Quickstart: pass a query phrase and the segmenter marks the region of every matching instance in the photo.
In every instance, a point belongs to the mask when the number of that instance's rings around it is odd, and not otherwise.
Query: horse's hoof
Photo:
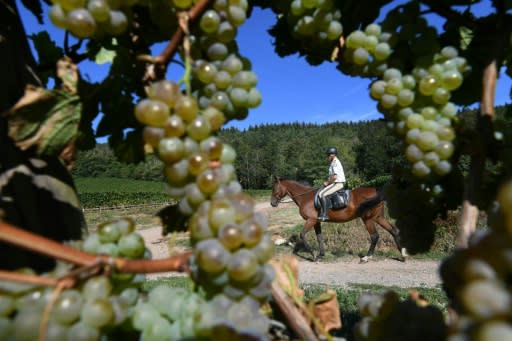
[[[363,256],[365,257],[360,258],[360,263],[368,263],[369,260],[367,256]]]
[[[323,260],[323,259],[325,255],[326,254],[318,254],[320,255],[316,256],[315,261],[318,262],[322,260]]]

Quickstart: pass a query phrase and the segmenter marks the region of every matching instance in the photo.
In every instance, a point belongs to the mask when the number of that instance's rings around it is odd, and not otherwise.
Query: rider
[[[320,221],[324,221],[328,220],[327,213],[327,196],[334,193],[339,190],[343,189],[345,181],[346,181],[344,171],[340,161],[337,156],[337,147],[330,147],[326,149],[326,154],[330,161],[331,162],[329,167],[328,178],[324,183],[324,187],[319,192],[319,199],[321,207],[320,213],[318,219]]]

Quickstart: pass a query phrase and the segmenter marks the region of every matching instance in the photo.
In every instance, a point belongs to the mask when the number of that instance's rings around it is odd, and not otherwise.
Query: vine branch
[[[152,65],[149,67],[154,69],[152,70],[148,70],[146,78],[151,79],[157,79],[162,78],[166,71],[168,65],[172,60],[185,35],[183,28],[179,25],[164,50],[157,56],[151,59]],[[186,12],[189,22],[193,22],[199,18],[214,0],[200,0],[187,12]],[[138,60],[148,60],[147,56],[141,56]]]
[[[4,222],[0,220],[0,240],[53,258],[77,265],[86,266],[110,266],[121,272],[135,273],[176,272],[188,272],[188,260],[191,254],[190,252],[181,253],[171,257],[157,260],[134,260],[94,254],[78,250],[60,243],[32,233]],[[21,279],[25,281],[26,277],[22,276],[9,276],[12,280]],[[2,279],[5,272],[0,272],[0,276]],[[47,285],[53,285],[49,281]]]

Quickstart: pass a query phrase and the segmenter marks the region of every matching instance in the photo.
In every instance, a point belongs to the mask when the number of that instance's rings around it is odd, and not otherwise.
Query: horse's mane
[[[284,177],[280,177],[279,180],[280,181],[293,181],[305,186],[312,187],[314,187],[311,184],[304,180],[297,180]]]

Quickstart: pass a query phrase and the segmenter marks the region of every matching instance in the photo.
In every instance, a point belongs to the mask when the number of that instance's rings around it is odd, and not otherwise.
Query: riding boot
[[[328,220],[327,211],[327,198],[323,197],[321,197],[319,198],[320,204],[320,212],[318,218],[319,221],[324,221]]]

